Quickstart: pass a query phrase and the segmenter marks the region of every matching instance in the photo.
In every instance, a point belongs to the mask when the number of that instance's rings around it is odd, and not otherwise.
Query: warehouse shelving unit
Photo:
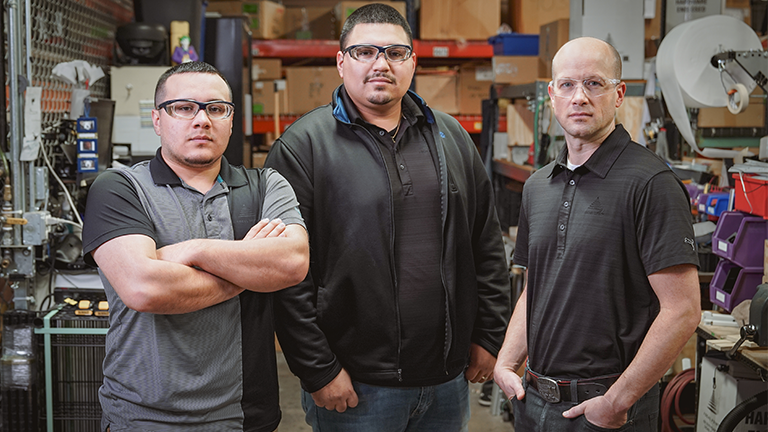
[[[339,49],[338,40],[289,40],[275,39],[273,40],[253,40],[251,51],[253,57],[292,59],[322,58],[334,59]],[[418,58],[425,59],[465,60],[476,59],[486,59],[490,60],[493,56],[493,47],[484,40],[459,41],[447,40],[414,40],[414,52]],[[253,134],[261,134],[275,131],[275,123],[273,116],[269,115],[253,115]],[[460,115],[454,115],[464,129],[473,134],[481,133],[483,120],[481,115]],[[284,131],[286,127],[300,117],[300,115],[281,115],[279,121],[280,131]],[[496,131],[506,132],[506,116],[499,116]]]

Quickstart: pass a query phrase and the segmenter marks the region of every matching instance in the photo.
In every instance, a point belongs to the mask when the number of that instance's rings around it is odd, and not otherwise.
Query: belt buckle
[[[545,400],[550,403],[558,403],[561,401],[561,397],[559,387],[556,381],[549,378],[543,377],[539,377],[537,381],[538,386],[538,391]]]

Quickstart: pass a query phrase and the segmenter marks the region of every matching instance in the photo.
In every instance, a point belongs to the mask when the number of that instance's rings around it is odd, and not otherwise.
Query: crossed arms
[[[253,226],[242,240],[193,239],[157,249],[154,240],[147,236],[138,234],[117,237],[104,243],[92,252],[92,256],[123,302],[130,308],[140,312],[163,314],[176,314],[196,311],[225,301],[247,290],[262,292],[271,292],[300,283],[307,274],[309,262],[308,236],[303,226],[292,224],[287,226],[278,219],[270,221],[263,220]]]

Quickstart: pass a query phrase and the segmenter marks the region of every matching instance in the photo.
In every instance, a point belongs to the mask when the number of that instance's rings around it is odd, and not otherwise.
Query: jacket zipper
[[[391,230],[390,241],[390,251],[389,255],[391,275],[393,282],[394,307],[396,315],[397,327],[397,338],[398,342],[397,349],[397,360],[396,364],[398,381],[402,383],[402,369],[400,368],[401,360],[402,337],[401,322],[399,307],[398,284],[394,263],[394,240],[395,236],[394,231],[395,227],[394,220],[394,206],[391,187],[391,179],[389,173],[385,167],[385,172],[388,179],[387,186],[389,191],[390,217],[390,226]],[[360,127],[370,136],[384,166],[386,167],[386,162],[381,154],[377,139],[368,129],[360,125],[353,123],[347,123],[353,126]]]

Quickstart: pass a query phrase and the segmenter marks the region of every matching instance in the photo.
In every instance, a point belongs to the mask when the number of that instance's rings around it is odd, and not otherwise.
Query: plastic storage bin
[[[743,176],[737,173],[732,175],[735,180],[734,208],[755,215],[768,219],[768,180],[757,178],[757,176],[744,174]]]
[[[729,260],[738,266],[747,268],[754,267],[761,267],[763,262],[763,253],[764,243],[768,236],[768,220],[738,211],[727,211],[722,213],[712,236],[712,244],[713,252],[718,256]]]
[[[699,214],[712,214],[708,212],[708,207],[714,198],[719,202],[725,202],[727,207],[728,197],[729,199],[729,193],[725,192],[710,192],[708,193],[703,193],[699,195],[697,203],[697,209]]]
[[[697,184],[693,183],[689,183],[684,185],[690,197],[691,205],[696,205],[699,196],[703,191],[703,187]]]
[[[710,194],[708,197],[706,207],[706,214],[713,216],[719,217],[723,212],[728,210],[729,198],[729,193],[717,193],[715,194]]]
[[[527,56],[537,56],[539,53],[539,34],[534,34],[505,33],[490,37],[488,41],[493,47],[493,51],[494,55]]]
[[[762,267],[743,268],[738,266],[732,262],[727,260],[721,260],[718,264],[712,280],[710,284],[710,300],[712,303],[722,307],[729,312],[739,304],[745,300],[752,299],[756,292],[758,286],[761,282],[763,271]]]

